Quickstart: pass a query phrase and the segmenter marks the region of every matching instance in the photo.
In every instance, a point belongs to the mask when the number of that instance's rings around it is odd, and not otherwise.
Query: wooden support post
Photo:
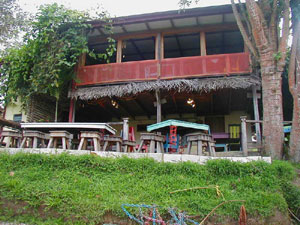
[[[72,98],[71,98],[70,102],[69,113],[69,122],[74,122],[75,120],[75,111],[76,103],[76,99]]]
[[[207,52],[206,51],[206,39],[205,32],[200,32],[200,44],[201,56],[206,56]]]
[[[158,90],[155,91],[156,99],[156,101],[157,105],[156,103],[157,111],[157,123],[161,122],[161,114],[162,116],[161,109],[161,104],[160,91]]]
[[[123,118],[123,140],[129,140],[129,128],[128,121],[129,123],[129,118]]]
[[[123,41],[122,40],[118,40],[117,43],[117,50],[116,61],[117,63],[121,63],[122,61],[122,47]]]
[[[156,37],[155,48],[155,59],[160,61],[162,58],[162,37],[161,33],[158,33]]]
[[[241,118],[241,145],[243,153],[244,156],[248,156],[247,140],[247,136],[246,119],[248,117],[244,116],[239,117]]]
[[[259,114],[258,103],[257,88],[256,86],[252,86],[253,103],[254,111],[254,119],[258,121],[259,119],[260,121]],[[255,123],[255,127],[257,140],[257,144],[261,144],[261,132],[260,125],[259,123]]]

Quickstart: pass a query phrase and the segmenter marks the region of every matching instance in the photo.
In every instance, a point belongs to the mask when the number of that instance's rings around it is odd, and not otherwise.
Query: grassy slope
[[[0,221],[10,221],[14,220],[37,223],[43,221],[49,223],[62,223],[68,221],[72,223],[82,223],[86,221],[98,223],[105,212],[112,211],[115,215],[125,216],[120,207],[122,203],[141,204],[154,204],[162,206],[160,212],[165,212],[169,206],[175,207],[191,214],[206,215],[218,204],[222,202],[222,198],[217,196],[215,189],[199,190],[170,194],[170,191],[198,186],[218,185],[226,200],[246,200],[245,205],[248,213],[252,215],[271,216],[275,210],[287,211],[287,203],[282,193],[282,184],[294,179],[295,174],[293,166],[287,162],[275,161],[272,165],[262,162],[247,163],[243,164],[230,162],[225,160],[209,161],[205,166],[192,163],[182,163],[176,164],[156,162],[150,159],[130,159],[126,158],[114,159],[102,158],[95,156],[46,155],[26,154],[9,155],[4,153],[0,153]],[[234,217],[238,216],[241,203],[235,202],[224,205],[217,210],[216,214]],[[23,207],[28,208],[27,213],[22,212],[16,215],[16,211],[3,207],[8,201],[24,202]],[[48,215],[43,218],[39,217],[41,209]]]

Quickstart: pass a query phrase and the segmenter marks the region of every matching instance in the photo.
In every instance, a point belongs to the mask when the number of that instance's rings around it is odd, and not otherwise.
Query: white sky
[[[69,8],[80,10],[85,10],[92,9],[96,5],[102,5],[104,9],[108,11],[112,16],[122,16],[139,14],[155,12],[173,10],[179,9],[178,0],[19,0],[21,7],[25,10],[30,12],[35,13],[38,6],[42,4],[50,4],[56,2],[59,4],[63,4]],[[230,4],[230,0],[200,0],[198,5],[193,5],[190,7],[198,7],[215,5]]]

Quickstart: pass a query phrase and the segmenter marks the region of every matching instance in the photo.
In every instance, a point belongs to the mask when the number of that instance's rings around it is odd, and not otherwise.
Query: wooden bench
[[[164,141],[164,136],[162,135],[157,134],[153,133],[141,133],[141,138],[140,136],[141,142],[139,146],[138,151],[139,152],[141,151],[143,146],[146,144],[150,143],[150,150],[149,148],[150,153],[155,153],[155,146],[157,146],[157,153],[163,153],[164,151],[163,145]]]
[[[73,137],[73,135],[66,131],[60,130],[58,131],[50,131],[50,140],[48,144],[47,148],[57,148],[58,144],[58,141],[61,141],[62,143],[62,149],[69,149],[71,148],[71,144]]]
[[[117,136],[104,136],[104,142],[103,151],[106,151],[108,146],[111,145],[116,145],[116,150],[117,152],[121,152],[122,140],[122,138]]]
[[[88,142],[88,140],[92,140],[92,146],[95,152],[96,151],[100,151],[100,145],[101,137],[101,133],[96,131],[82,131],[80,135],[80,142],[78,148],[78,150],[83,150],[81,149],[87,150]]]
[[[2,145],[4,138],[7,138],[6,146],[5,146],[6,148],[13,147],[17,147],[15,148],[19,147],[21,138],[22,138],[22,136],[21,132],[17,131],[2,131],[1,135],[0,144]]]
[[[48,140],[49,140],[49,135],[46,134],[42,132],[38,131],[37,131],[25,130],[27,131],[23,131],[23,137],[20,148],[29,147],[33,148],[37,148],[38,146],[38,140],[42,141],[41,142],[41,147],[46,148],[46,144],[45,141]],[[28,141],[28,146],[27,144]]]
[[[136,141],[124,140],[123,139],[122,147],[123,145],[123,150],[124,152],[128,152],[128,148],[129,148],[131,147],[135,153],[136,149],[135,150],[136,146]]]
[[[210,156],[216,156],[215,151],[215,143],[213,140],[211,135],[203,133],[195,133],[186,135],[187,136],[188,150],[188,154],[191,154],[192,143],[195,142],[197,142],[197,155],[202,155],[203,148],[203,144],[205,144],[207,145]]]

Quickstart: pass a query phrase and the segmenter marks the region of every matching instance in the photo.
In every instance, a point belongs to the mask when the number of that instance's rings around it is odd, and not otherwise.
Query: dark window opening
[[[13,117],[13,121],[16,122],[21,122],[22,120],[22,114],[14,114]]]
[[[218,32],[206,33],[206,47],[207,55],[223,54],[232,53],[236,53],[243,52],[244,50],[244,43],[241,35],[239,31],[227,31],[225,32]]]
[[[145,38],[131,39],[123,40],[122,47],[122,62],[137,61],[146,60],[150,60],[155,59],[155,37],[149,37]]]
[[[100,43],[94,44],[89,46],[89,49],[95,53],[96,55],[99,54],[107,53],[107,49],[109,48],[109,43],[105,42],[104,43]],[[108,63],[107,59],[103,58],[95,57],[97,58],[92,57],[88,55],[87,54],[86,61],[86,65],[106,64]],[[110,58],[109,56],[109,63],[115,63],[116,61],[116,50]]]
[[[183,34],[176,34],[164,36],[164,58],[174,58],[181,57],[196,56],[200,56],[200,33],[185,33]]]

